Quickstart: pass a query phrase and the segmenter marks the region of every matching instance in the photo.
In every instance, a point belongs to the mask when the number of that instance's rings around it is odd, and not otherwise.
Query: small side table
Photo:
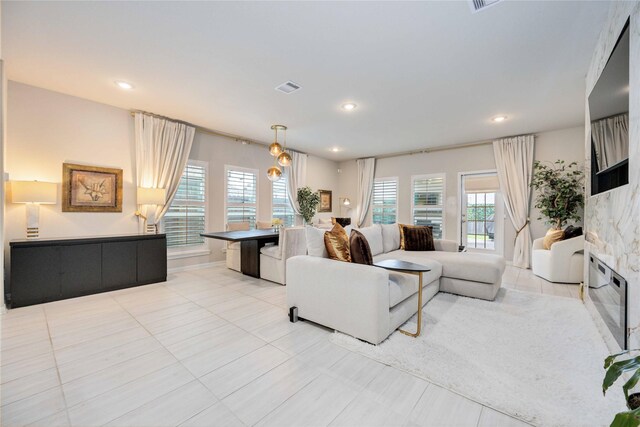
[[[417,329],[415,333],[413,333],[400,329],[398,330],[403,334],[414,337],[418,337],[421,333],[422,317],[422,302],[423,280],[423,272],[430,272],[430,268],[423,265],[413,263],[400,260],[389,259],[374,263],[374,266],[383,268],[388,270],[395,271],[402,273],[417,275],[419,279],[418,284],[418,310]]]

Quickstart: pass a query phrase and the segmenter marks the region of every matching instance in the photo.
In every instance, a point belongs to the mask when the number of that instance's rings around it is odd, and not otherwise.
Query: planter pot
[[[640,407],[640,393],[634,393],[630,395],[629,396],[627,402],[629,409],[634,410]]]

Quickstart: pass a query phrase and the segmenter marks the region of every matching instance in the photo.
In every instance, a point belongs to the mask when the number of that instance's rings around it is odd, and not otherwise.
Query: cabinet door
[[[166,281],[167,271],[167,259],[166,238],[160,238],[158,239],[147,239],[138,241],[138,260],[137,269],[138,283],[152,283]]]
[[[11,257],[10,288],[12,308],[58,300],[61,294],[60,279],[60,261],[58,247],[54,246],[11,248]]]
[[[61,278],[61,284],[62,298],[70,298],[99,292],[103,290],[102,285],[102,274],[101,261],[102,246],[99,242],[95,244],[85,244],[64,246],[60,246],[60,254],[62,271]]]
[[[135,285],[137,281],[137,241],[126,241],[124,242],[111,242],[102,244],[102,283],[105,290],[117,289],[129,287]]]

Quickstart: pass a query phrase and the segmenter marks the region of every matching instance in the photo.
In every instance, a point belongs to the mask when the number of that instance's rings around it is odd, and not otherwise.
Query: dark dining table
[[[241,250],[241,271],[243,274],[258,278],[260,277],[260,249],[268,243],[273,243],[277,244],[279,240],[279,232],[271,229],[267,230],[230,231],[220,232],[200,233],[204,238],[210,238],[232,242],[240,242]]]

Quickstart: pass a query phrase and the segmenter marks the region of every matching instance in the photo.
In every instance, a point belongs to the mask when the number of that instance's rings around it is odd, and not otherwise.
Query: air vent
[[[291,81],[288,81],[276,87],[275,90],[279,91],[286,94],[290,94],[295,91],[300,90],[301,86]]]
[[[496,4],[500,2],[502,0],[469,0],[470,10],[471,8],[472,13],[476,13]]]

